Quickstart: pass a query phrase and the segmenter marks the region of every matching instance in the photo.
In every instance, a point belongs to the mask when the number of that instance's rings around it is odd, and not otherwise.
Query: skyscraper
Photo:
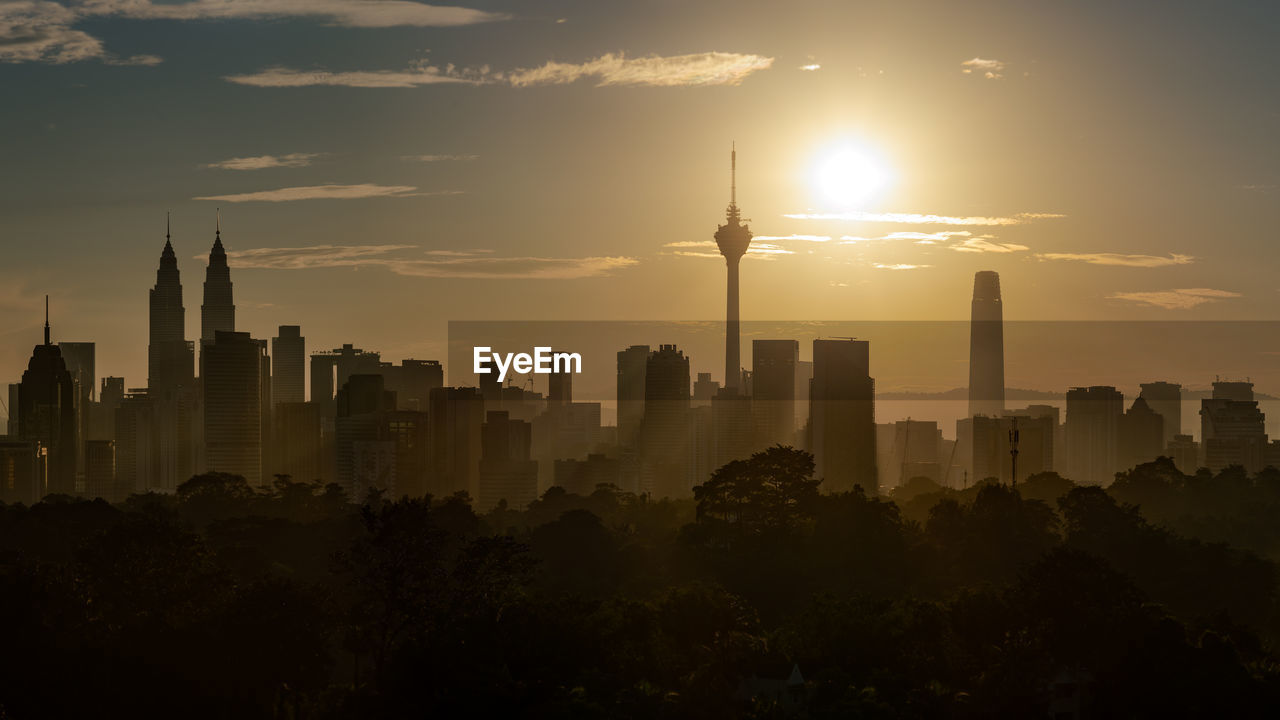
[[[653,493],[656,498],[689,496],[692,491],[692,458],[690,452],[690,381],[689,358],[673,344],[664,344],[649,356],[646,364],[643,417],[640,430],[641,491]]]
[[[1118,467],[1118,439],[1119,427],[1124,410],[1123,394],[1111,386],[1074,387],[1067,392],[1065,430],[1066,456],[1064,465],[1067,477],[1078,484],[1106,485],[1111,482]]]
[[[477,501],[477,511],[484,512],[495,507],[504,499],[512,509],[523,510],[537,498],[538,462],[530,458],[531,446],[531,427],[528,422],[511,419],[506,411],[488,411],[482,430],[482,456],[479,462],[479,491]]]
[[[1000,416],[1005,408],[1005,395],[1002,300],[998,273],[994,271],[980,271],[975,274],[971,313],[971,326],[969,394],[969,418],[978,415]]]
[[[617,409],[618,445],[623,448],[637,448],[639,431],[644,413],[645,389],[645,377],[650,347],[646,345],[634,345],[617,353],[616,393]]]
[[[1174,436],[1182,433],[1182,411],[1181,384],[1160,381],[1159,382],[1143,383],[1141,387],[1140,398],[1144,399],[1151,409],[1163,417],[1163,446],[1167,447],[1173,440]]]
[[[799,343],[795,340],[757,340],[752,343],[753,371],[752,411],[757,429],[758,446],[767,447],[776,444],[795,445],[796,385],[797,366],[799,362]]]
[[[215,341],[217,332],[235,332],[235,307],[233,303],[233,291],[226,254],[220,236],[220,214],[217,220],[214,244],[210,252],[204,287],[204,298],[201,310],[202,314],[201,339],[205,343]]]
[[[869,374],[869,342],[852,339],[814,339],[813,344],[813,377],[810,388],[810,444],[815,460],[815,477],[822,479],[822,489],[828,492],[844,492],[859,484],[868,495],[878,494],[874,408],[874,381]]]
[[[43,343],[34,347],[28,366],[21,379],[18,399],[19,439],[39,443],[38,455],[44,465],[39,475],[45,483],[37,495],[42,498],[45,494],[74,494],[76,490],[76,455],[78,444],[78,423],[75,411],[76,404],[75,385],[58,346],[51,343],[48,316],[48,299],[46,295],[46,318]]]
[[[720,252],[726,260],[727,273],[726,353],[725,358],[726,366],[724,388],[734,391],[741,391],[741,368],[739,336],[740,332],[739,309],[739,266],[741,258],[748,250],[752,235],[747,225],[742,224],[740,212],[736,202],[736,148],[731,151],[731,200],[726,211],[726,223],[720,226],[714,236]]]
[[[272,339],[271,347],[272,365],[272,383],[273,403],[300,403],[304,401],[305,339],[300,332],[300,327],[295,325],[280,325],[278,331],[278,335]]]
[[[212,343],[207,343],[202,350],[204,430],[208,470],[243,476],[251,486],[259,486],[262,480],[262,413],[263,385],[261,377],[266,343],[252,339],[248,333],[217,331]]]
[[[194,368],[193,348],[185,338],[185,310],[177,260],[167,221],[166,228],[166,241],[160,258],[155,285],[149,292],[148,388],[153,392],[166,392],[182,387],[193,388]]]
[[[1237,382],[1215,381],[1211,398],[1201,400],[1201,439],[1205,466],[1215,473],[1231,465],[1238,465],[1255,474],[1265,466],[1268,441],[1265,426],[1265,416],[1255,399],[1252,382]]]
[[[1140,464],[1152,461],[1164,454],[1167,444],[1164,438],[1164,428],[1165,418],[1149,404],[1147,400],[1140,395],[1125,414],[1119,419],[1117,446],[1118,470],[1128,470]]]
[[[479,462],[481,454],[481,430],[484,420],[484,399],[476,387],[442,387],[430,390],[429,403],[429,423],[430,443],[428,449],[428,461],[430,469],[428,492],[437,498],[446,498],[457,492],[469,492],[474,499],[479,491]]]

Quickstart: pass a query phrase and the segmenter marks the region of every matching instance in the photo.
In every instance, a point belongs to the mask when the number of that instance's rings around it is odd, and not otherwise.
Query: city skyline
[[[930,4],[833,6],[811,3],[833,30],[814,31],[807,14],[752,2],[666,8],[660,24],[643,8],[556,4],[544,12],[499,2],[444,17],[415,3],[388,3],[396,12],[305,13],[284,4],[178,10],[144,3],[98,15],[86,7],[55,17],[48,2],[30,14],[8,15],[0,75],[18,100],[0,113],[7,137],[1,205],[11,246],[0,313],[5,329],[0,371],[13,376],[39,330],[39,299],[48,292],[64,338],[100,337],[100,364],[143,385],[146,326],[131,314],[160,246],[162,215],[172,208],[174,251],[189,280],[202,270],[220,205],[241,328],[265,338],[280,324],[302,325],[319,348],[357,339],[394,357],[438,357],[445,319],[700,319],[720,317],[709,233],[723,204],[723,153],[734,139],[743,153],[739,183],[758,238],[742,266],[743,319],[962,319],[957,303],[975,270],[996,269],[1014,289],[1009,319],[1276,319],[1269,233],[1277,218],[1274,152],[1266,138],[1277,112],[1273,48],[1261,41],[1277,28],[1275,8],[1233,2],[1231,14],[1186,3],[1081,4],[972,13]],[[372,311],[381,307],[421,308],[399,324]],[[639,305],[628,300],[659,286],[680,288]],[[841,187],[868,192],[855,204],[831,196]],[[215,51],[234,37],[243,50],[231,58]],[[513,318],[510,294],[533,299]],[[617,132],[622,116],[652,118]]]

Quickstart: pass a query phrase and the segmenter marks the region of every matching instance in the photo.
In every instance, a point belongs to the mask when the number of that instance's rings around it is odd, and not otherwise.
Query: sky
[[[43,295],[51,295],[53,339],[98,342],[98,375],[123,375],[131,388],[146,383],[147,296],[164,242],[167,211],[184,284],[188,337],[197,337],[204,268],[219,207],[235,288],[238,329],[271,338],[280,324],[301,324],[310,352],[350,342],[395,358],[443,358],[449,320],[708,320],[724,315],[724,266],[710,242],[728,201],[730,146],[738,148],[738,201],[757,238],[742,267],[742,318],[749,320],[963,320],[975,270],[1001,273],[1007,319],[1018,320],[1280,320],[1280,196],[1280,4],[1242,1],[809,2],[693,1],[476,2],[460,8],[399,0],[0,1],[0,377],[16,382],[41,333]]]

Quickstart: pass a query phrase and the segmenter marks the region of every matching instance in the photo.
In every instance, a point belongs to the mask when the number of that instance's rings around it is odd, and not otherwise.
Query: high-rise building
[[[796,389],[797,367],[799,363],[799,343],[795,340],[752,340],[753,366],[752,411],[756,426],[757,440],[756,445],[763,448],[777,444],[786,445],[795,445]]]
[[[1148,383],[1142,383],[1139,397],[1145,400],[1148,406],[1163,418],[1163,432],[1162,447],[1168,446],[1175,436],[1182,433],[1182,389],[1180,384],[1159,381]]]
[[[381,363],[386,388],[396,392],[398,409],[426,412],[429,405],[429,396],[432,389],[443,387],[443,368],[439,361],[431,360],[404,359],[399,366],[388,363]]]
[[[76,494],[78,433],[79,425],[76,413],[76,387],[58,346],[51,343],[48,316],[48,300],[46,296],[46,315],[43,344],[35,346],[19,387],[18,408],[18,439],[39,443],[38,454],[42,467],[39,474],[45,481],[40,494]]]
[[[19,434],[19,417],[18,413],[20,408],[19,397],[20,387],[20,383],[9,383],[7,387],[8,389],[8,396],[7,407],[8,413],[6,431],[6,435],[12,437],[17,437]]]
[[[479,462],[481,454],[481,428],[485,418],[484,399],[477,387],[442,387],[431,390],[429,401],[430,444],[428,450],[430,472],[428,492],[437,498],[445,498],[459,492],[466,492],[476,499],[479,489]]]
[[[616,385],[618,445],[623,448],[638,448],[639,432],[644,413],[645,387],[645,377],[650,349],[649,345],[634,345],[617,353],[617,372]]]
[[[115,493],[118,499],[123,499],[134,493],[145,493],[159,486],[158,477],[159,455],[154,444],[157,437],[155,404],[145,389],[134,389],[126,393],[116,402],[113,414],[113,443],[115,451],[116,471]]]
[[[394,497],[408,496],[421,497],[428,492],[430,435],[427,411],[405,410],[391,410],[383,414],[383,423],[380,429],[380,439],[391,443],[395,460],[395,474]]]
[[[724,389],[734,391],[742,391],[742,370],[740,356],[739,280],[739,267],[742,256],[748,251],[752,235],[747,225],[741,222],[741,214],[736,202],[736,147],[731,152],[731,199],[726,211],[726,223],[718,227],[715,238],[719,251],[726,260],[727,277],[726,344]]]
[[[693,384],[692,407],[710,407],[713,399],[719,392],[721,388],[721,384],[717,381],[713,380],[711,372],[698,372]]]
[[[881,475],[896,479],[889,486],[901,485],[916,477],[925,477],[937,483],[941,483],[943,479],[942,459],[940,455],[942,440],[941,431],[935,421],[919,421],[909,419],[895,422],[892,427],[893,432],[892,455],[888,458],[892,464],[889,468],[881,468]]]
[[[0,501],[9,504],[21,503],[31,505],[38,502],[44,494],[43,489],[44,483],[39,473],[40,463],[38,456],[39,442],[16,439],[13,435],[0,438]]]
[[[1005,408],[1005,395],[1002,299],[998,272],[993,271],[981,271],[975,274],[971,313],[971,323],[969,377],[969,416],[981,415],[1000,416]]]
[[[305,338],[301,334],[300,327],[296,325],[281,325],[278,329],[278,335],[271,340],[273,404],[286,403],[304,403],[305,384],[304,379],[306,358],[305,353]]]
[[[311,355],[310,378],[311,401],[317,403],[328,416],[332,417],[335,390],[345,384],[353,374],[378,374],[383,370],[379,353],[358,348],[348,343],[330,351],[315,352]]]
[[[96,350],[94,342],[71,342],[61,341],[58,345],[75,388],[76,405],[74,410],[76,417],[78,442],[77,449],[77,467],[78,475],[83,475],[86,469],[85,460],[85,443],[89,438],[92,419],[92,407],[96,387],[95,364]]]
[[[380,437],[385,414],[396,407],[395,393],[385,390],[384,379],[380,374],[352,375],[338,392],[336,398],[336,482],[346,490],[350,499],[362,503],[370,490],[377,489],[395,493],[394,474],[394,445],[386,446],[370,445],[370,443],[387,442]],[[357,462],[357,455],[362,453],[363,462]],[[390,456],[385,455],[388,447],[392,448]]]
[[[1081,485],[1106,485],[1113,481],[1118,467],[1118,439],[1119,427],[1124,411],[1124,395],[1111,385],[1071,388],[1066,395],[1066,417],[1064,431],[1066,447],[1065,469],[1068,478]]]
[[[118,495],[116,484],[116,462],[114,442],[109,440],[90,440],[85,443],[85,463],[86,497],[104,499],[111,503],[125,499]]]
[[[220,214],[217,220],[214,244],[210,252],[203,289],[204,295],[201,311],[202,315],[201,340],[206,343],[215,341],[217,332],[235,332],[235,306],[233,300],[233,290],[226,253],[220,237]]]
[[[202,377],[205,451],[207,468],[211,471],[240,475],[254,487],[262,485],[263,397],[262,371],[265,354],[265,342],[251,338],[249,333],[217,331],[212,342],[205,345],[202,354],[203,373]]]
[[[1117,449],[1119,470],[1128,470],[1140,464],[1152,461],[1165,454],[1164,426],[1165,418],[1152,407],[1144,397],[1139,396],[1120,419],[1118,430],[1118,442]]]
[[[1205,467],[1217,472],[1231,465],[1239,465],[1250,473],[1255,473],[1265,467],[1268,439],[1265,429],[1265,417],[1253,395],[1253,386],[1251,382],[1214,381],[1212,397],[1201,401],[1201,440]]]
[[[822,488],[828,492],[845,492],[859,484],[868,495],[877,495],[878,489],[874,408],[874,381],[869,374],[869,342],[851,339],[814,339],[813,344],[813,377],[810,388],[809,445],[815,458],[815,477],[822,479]]]
[[[553,372],[548,375],[548,389],[547,400],[550,405],[564,405],[572,402],[572,383],[573,375],[567,368],[561,369],[553,368]]]
[[[640,487],[642,492],[651,493],[657,498],[690,496],[693,485],[692,458],[690,450],[690,386],[689,359],[674,344],[664,344],[647,358],[644,385],[644,400],[639,443],[641,472]]]
[[[479,465],[479,489],[477,511],[484,512],[492,509],[504,500],[512,509],[523,510],[537,498],[538,462],[531,459],[531,427],[528,422],[511,419],[506,411],[489,411],[482,429],[482,453]]]
[[[1196,473],[1200,466],[1200,443],[1196,442],[1191,434],[1177,434],[1168,444],[1166,448],[1166,454],[1171,457],[1177,469],[1181,472],[1188,475]]]
[[[284,402],[275,404],[272,417],[274,436],[272,458],[272,474],[288,475],[296,482],[310,482],[316,480],[334,480],[332,475],[326,476],[326,471],[321,462],[321,420],[318,405],[308,402]]]
[[[194,346],[187,341],[185,333],[185,310],[178,266],[167,222],[166,239],[158,266],[155,285],[149,292],[148,389],[154,393],[167,392],[182,388],[194,388]]]

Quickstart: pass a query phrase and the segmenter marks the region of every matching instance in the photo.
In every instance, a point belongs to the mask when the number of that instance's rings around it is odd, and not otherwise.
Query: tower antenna
[[[220,208],[216,208],[216,232],[215,230],[216,239],[220,237]]]
[[[166,240],[169,241],[171,236],[170,235],[170,217],[171,211],[166,211]]]
[[[736,206],[736,141],[731,143],[731,206]]]
[[[46,293],[45,300],[45,311],[44,338],[44,344],[49,346],[50,342],[49,309],[49,297]]]

